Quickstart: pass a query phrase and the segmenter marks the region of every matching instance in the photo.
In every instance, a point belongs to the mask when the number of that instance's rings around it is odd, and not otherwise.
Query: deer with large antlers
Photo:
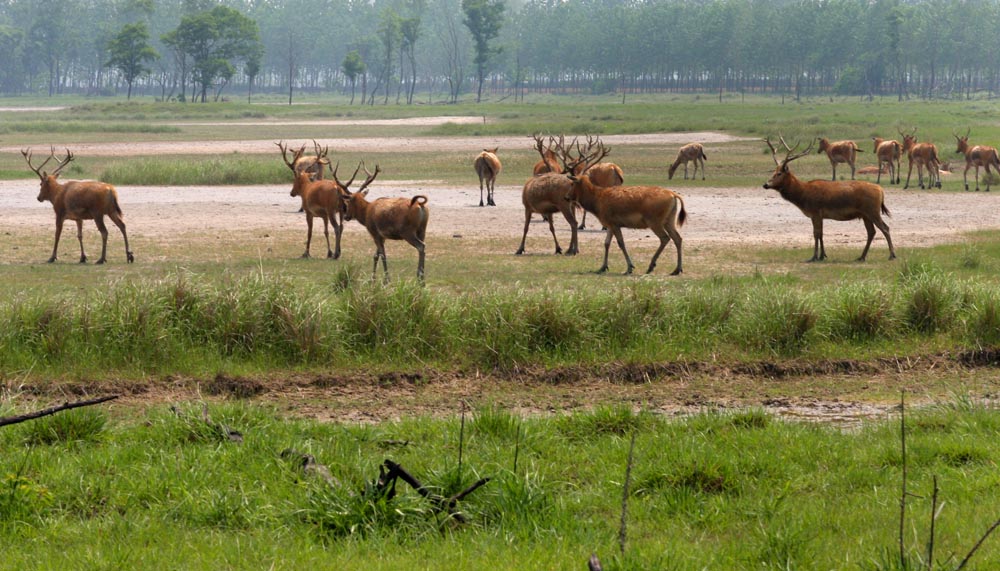
[[[926,167],[928,174],[928,188],[934,187],[941,188],[940,171],[940,162],[936,146],[931,143],[918,143],[915,134],[918,128],[914,127],[912,132],[907,134],[898,129],[899,134],[903,136],[902,149],[908,156],[908,176],[903,188],[908,189],[914,164],[917,164],[919,187],[924,190],[923,171]]]
[[[787,153],[783,159],[779,161],[776,150],[769,139],[765,139],[777,168],[762,188],[777,190],[784,199],[794,204],[812,221],[814,233],[814,252],[810,262],[827,259],[823,237],[823,219],[846,221],[861,218],[867,231],[867,243],[858,261],[864,261],[874,238],[876,226],[887,240],[890,253],[889,260],[896,258],[888,225],[882,219],[882,214],[891,215],[885,204],[883,189],[876,184],[864,181],[829,181],[821,180],[801,181],[790,172],[788,163],[811,153],[813,142],[804,151],[796,153],[797,146],[791,149],[780,136],[779,138]]]
[[[535,148],[541,156],[541,160],[536,163],[533,168],[533,176],[549,173],[562,173],[562,168],[554,151],[555,141],[554,137],[549,136],[549,144],[545,145],[542,138],[538,133],[532,136],[535,141]]]
[[[969,190],[967,179],[968,170],[975,165],[976,186],[975,190],[979,192],[979,167],[984,167],[986,171],[986,191],[989,192],[991,179],[990,172],[992,166],[1000,175],[1000,157],[995,147],[979,145],[969,147],[968,139],[971,131],[969,127],[965,136],[960,136],[953,132],[957,142],[956,152],[965,155],[966,164],[963,176],[965,191]]]
[[[304,144],[298,149],[293,151],[291,161],[288,157],[288,153],[289,147],[281,141],[275,143],[281,151],[283,160],[288,167],[292,170],[296,177],[300,172],[309,172],[311,181],[322,180],[324,177],[325,169],[330,163],[329,159],[327,158],[329,147],[321,147],[313,138],[313,143],[315,152],[315,156],[304,156],[306,145]],[[298,212],[304,212],[305,208],[304,203]]]
[[[889,184],[898,184],[901,182],[900,177],[900,163],[902,152],[902,146],[897,140],[888,140],[878,137],[873,137],[874,149],[878,162],[878,174],[876,184],[880,184],[880,179],[883,168],[883,164],[887,165],[886,169],[889,174]]]
[[[674,161],[668,169],[668,179],[671,179],[682,162],[685,168],[684,175],[684,179],[688,180],[688,162],[694,162],[694,170],[692,176],[692,180],[696,179],[698,169],[700,163],[702,174],[702,180],[705,180],[705,171],[704,162],[707,158],[704,152],[703,144],[698,143],[690,143],[681,147]]]
[[[302,207],[306,214],[307,232],[307,239],[305,251],[301,257],[310,258],[310,252],[314,218],[319,217],[323,222],[323,229],[328,249],[327,258],[338,259],[341,253],[341,239],[343,227],[342,220],[341,190],[343,186],[336,176],[336,167],[333,171],[333,180],[325,179],[313,180],[311,172],[307,170],[296,171],[294,162],[285,161],[295,174],[290,196],[295,197],[301,197]],[[335,249],[331,250],[330,246],[329,229],[330,224],[334,227],[335,241]],[[318,162],[326,159],[325,151],[318,155]]]
[[[832,180],[836,182],[836,172],[837,164],[841,163],[845,163],[849,165],[852,171],[851,180],[855,180],[855,171],[856,153],[862,152],[854,141],[843,141],[831,142],[826,138],[818,138],[818,148],[817,153],[825,153],[827,156],[832,166]]]
[[[423,284],[424,280],[425,248],[425,238],[429,215],[426,196],[418,195],[411,198],[389,198],[385,197],[370,201],[366,199],[368,188],[381,171],[377,163],[373,174],[361,163],[358,168],[364,168],[367,178],[355,193],[349,191],[350,182],[345,186],[342,194],[344,219],[348,221],[355,219],[367,229],[376,246],[372,278],[376,276],[380,258],[384,272],[384,280],[387,284],[389,279],[385,249],[385,240],[404,240],[418,251],[417,277]]]
[[[494,195],[495,181],[502,168],[501,163],[497,155],[498,147],[491,149],[485,149],[478,155],[474,161],[474,167],[479,178],[481,196],[479,206],[484,207],[483,196],[484,181],[486,189],[486,205],[495,206]]]
[[[603,265],[597,271],[601,273],[608,271],[608,260],[611,241],[614,236],[627,262],[626,274],[631,274],[635,267],[624,243],[621,228],[650,229],[660,240],[660,244],[649,265],[647,273],[652,272],[661,253],[672,239],[676,247],[677,264],[671,275],[678,275],[683,272],[682,255],[682,239],[677,229],[684,224],[687,215],[682,198],[671,190],[654,186],[624,186],[602,187],[592,184],[586,167],[580,174],[568,175],[572,183],[565,200],[579,202],[584,209],[594,214],[606,228]],[[596,164],[611,151],[596,139],[584,152],[578,148],[577,156],[573,157],[566,148],[560,150],[566,172],[574,173],[580,164]]]
[[[549,173],[563,173],[563,168],[559,163],[559,159],[553,149],[565,145],[565,137],[560,135],[558,143],[555,138],[550,136],[548,146],[544,145],[540,135],[533,135],[536,144],[535,148],[543,158],[535,164],[533,171],[534,176]],[[601,162],[593,165],[581,164],[576,166],[576,175],[587,169],[592,183],[598,186],[619,186],[624,184],[624,176],[622,168],[612,162]],[[587,211],[583,209],[583,216],[577,229],[582,230],[586,228],[586,221]],[[588,141],[592,144],[592,137],[588,136]],[[575,139],[571,146],[576,143]]]
[[[56,218],[55,241],[49,263],[55,263],[64,220],[75,220],[78,230],[77,234],[81,252],[79,263],[87,262],[82,239],[82,226],[84,220],[93,219],[102,237],[102,254],[96,264],[103,264],[106,260],[108,233],[103,217],[107,215],[120,230],[124,239],[127,263],[134,263],[134,255],[130,249],[123,214],[119,204],[116,190],[112,185],[97,181],[68,181],[61,184],[57,179],[62,170],[76,157],[67,148],[65,158],[61,160],[55,157],[55,151],[53,147],[48,158],[37,167],[33,166],[31,161],[32,153],[30,149],[20,151],[29,166],[39,177],[41,184],[38,201],[50,201],[54,209]],[[42,170],[49,161],[54,159],[58,165],[51,173]]]

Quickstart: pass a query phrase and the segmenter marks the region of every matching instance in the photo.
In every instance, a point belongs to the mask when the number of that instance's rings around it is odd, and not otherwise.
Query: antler
[[[281,149],[283,161],[294,173],[295,169],[294,164],[301,156],[305,149],[305,144],[297,151],[293,151],[293,156],[291,161],[289,161],[287,156],[288,146],[283,143],[283,141],[274,143]]]
[[[358,166],[352,175],[351,179],[345,184],[341,183],[336,174],[339,167],[339,161],[332,171],[331,175],[335,182],[345,190],[348,190],[350,185],[354,182],[356,176],[361,167],[361,162]]]
[[[58,158],[54,158],[59,165],[50,175],[54,177],[58,176],[62,169],[72,161],[75,157],[67,147],[66,152],[66,156],[61,162]],[[55,154],[54,147],[51,147],[51,156],[55,157],[54,152]]]
[[[376,163],[375,169],[375,173],[370,173],[366,167],[364,167],[364,162],[362,161],[361,165],[364,169],[365,173],[367,177],[365,181],[359,188],[357,192],[363,191],[371,184],[381,171],[380,166]]]
[[[564,140],[562,137],[558,146],[560,158],[563,163],[566,173],[577,175],[582,174],[592,166],[596,164],[610,153],[610,148],[605,147],[599,137],[587,135],[587,145],[585,149],[581,149],[578,138],[574,138],[574,140],[569,147],[564,146]],[[575,145],[577,156],[574,160],[571,154],[570,150]],[[587,165],[578,172],[577,168],[583,165]]]
[[[795,147],[789,147],[781,135],[779,135],[779,140],[787,152],[785,158],[779,162],[776,155],[777,152],[773,144],[770,142],[769,137],[764,139],[764,140],[771,150],[772,154],[772,158],[777,166],[780,167],[786,166],[790,162],[807,155],[810,153],[815,141],[811,140],[809,144],[805,150],[795,154],[795,150],[799,147],[800,143],[796,143]]]
[[[314,148],[316,155],[316,160],[319,162],[324,162],[329,165],[328,154],[329,150],[329,146],[323,147],[320,146],[314,138],[313,140]]]
[[[21,152],[30,168],[37,174],[41,180],[45,178],[41,171],[41,170],[54,156],[54,150],[46,160],[38,167],[34,167],[31,163],[32,152],[30,148],[28,149],[22,149]]]

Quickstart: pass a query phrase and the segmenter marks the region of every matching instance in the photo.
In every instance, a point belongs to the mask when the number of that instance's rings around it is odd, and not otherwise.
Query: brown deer
[[[295,161],[285,161],[294,174],[293,184],[290,195],[301,198],[302,208],[306,215],[307,231],[307,240],[305,252],[300,257],[305,258],[310,258],[311,243],[314,217],[318,217],[323,221],[324,233],[328,249],[327,258],[338,259],[341,253],[341,239],[343,227],[342,220],[341,194],[340,189],[342,185],[336,178],[336,169],[334,169],[333,180],[323,179],[313,180],[310,170],[302,169],[297,171]],[[334,228],[335,238],[335,250],[330,249],[329,227],[332,223]],[[321,164],[326,160],[326,150],[320,150],[316,161]]]
[[[577,166],[574,174],[580,174],[585,171],[590,179],[592,184],[602,187],[607,187],[620,186],[624,184],[624,177],[622,169],[614,163],[608,162],[602,162],[588,166],[583,164]],[[584,208],[582,218],[578,229],[583,230],[585,227],[587,212]],[[603,226],[601,230],[607,230]]]
[[[684,175],[684,179],[688,180],[688,162],[694,162],[694,171],[692,175],[692,180],[696,179],[698,169],[700,164],[702,172],[702,180],[705,180],[705,171],[704,162],[707,158],[704,152],[703,145],[699,143],[690,143],[681,147],[675,160],[668,170],[668,179],[672,179],[679,165],[683,163],[685,168]]]
[[[883,164],[887,165],[887,169],[889,176],[889,184],[898,184],[901,182],[900,177],[900,163],[902,152],[902,146],[897,140],[888,140],[878,137],[873,137],[874,149],[878,162],[878,174],[876,184],[880,184],[880,179],[883,168]]]
[[[541,215],[544,221],[548,222],[555,244],[555,255],[563,253],[554,229],[553,216],[556,212],[560,212],[569,224],[571,231],[571,240],[565,255],[574,255],[578,253],[578,243],[577,224],[575,214],[575,203],[565,198],[572,183],[565,174],[549,172],[533,177],[526,182],[522,190],[522,201],[525,211],[524,231],[520,245],[514,255],[522,255],[525,250],[526,238],[533,213],[537,213]]]
[[[310,173],[310,181],[323,180],[325,168],[330,162],[327,156],[329,149],[328,147],[322,148],[313,138],[314,149],[317,156],[304,156],[306,146],[304,144],[297,150],[293,152],[293,156],[290,162],[287,155],[288,147],[283,141],[275,143],[282,152],[283,159],[287,166],[291,168],[296,177],[299,173],[304,171]],[[298,212],[304,212],[305,208],[304,203]]]
[[[479,206],[483,208],[483,193],[484,181],[486,188],[486,204],[490,206],[496,206],[494,199],[494,189],[496,179],[502,168],[501,162],[497,156],[498,147],[491,149],[484,149],[476,158],[474,162],[474,167],[479,178],[481,196]]]
[[[367,178],[357,191],[351,193],[348,188],[350,184],[344,185],[342,194],[344,219],[349,221],[355,219],[367,229],[376,246],[372,278],[376,277],[379,259],[381,258],[384,272],[384,280],[387,284],[389,279],[385,249],[385,240],[404,240],[418,250],[417,278],[424,283],[425,238],[429,215],[426,196],[418,195],[411,198],[380,198],[369,202],[366,198],[368,187],[381,171],[380,167],[376,164],[374,173],[370,173],[361,163],[358,168],[364,168]]]
[[[966,191],[970,190],[967,181],[967,173],[971,166],[975,166],[976,186],[975,190],[979,192],[979,167],[984,167],[986,171],[985,179],[986,183],[986,192],[990,192],[990,184],[991,180],[990,171],[991,167],[995,168],[1000,175],[1000,158],[996,149],[993,147],[978,145],[970,147],[968,143],[969,134],[972,132],[970,127],[965,136],[960,136],[953,132],[957,142],[957,146],[956,153],[960,153],[964,155],[966,160],[966,164],[963,176]]]
[[[621,229],[626,228],[650,229],[660,238],[660,244],[649,265],[647,273],[652,272],[660,255],[670,241],[674,241],[677,252],[677,265],[671,275],[678,275],[683,272],[682,257],[682,239],[677,229],[685,222],[687,214],[681,197],[669,189],[653,186],[623,186],[603,187],[592,184],[587,170],[580,173],[568,176],[572,183],[565,200],[579,202],[585,210],[593,213],[606,228],[603,265],[596,272],[603,273],[608,270],[608,260],[611,241],[614,236],[627,262],[626,274],[631,274],[635,267],[625,245]],[[574,159],[563,149],[562,156],[567,172],[575,173],[579,164],[595,164],[611,152],[598,139],[593,146],[596,150],[587,149],[588,155],[582,152]]]
[[[81,252],[79,263],[87,263],[82,238],[83,220],[94,220],[102,238],[102,254],[95,264],[103,264],[106,260],[108,233],[103,216],[108,216],[121,232],[124,239],[127,263],[134,263],[134,256],[129,247],[125,224],[115,188],[109,184],[97,181],[68,181],[61,184],[57,179],[60,173],[75,157],[68,148],[65,158],[61,160],[55,157],[55,150],[52,146],[49,157],[36,168],[31,162],[32,153],[30,149],[20,151],[29,166],[39,177],[41,185],[37,201],[42,202],[48,200],[53,206],[56,217],[55,239],[52,254],[48,262],[55,263],[64,220],[75,220],[78,230],[77,234]],[[49,161],[54,159],[58,165],[51,174],[42,170]]]
[[[832,166],[832,180],[836,182],[836,169],[838,163],[847,163],[850,167],[852,172],[851,176],[851,180],[855,180],[855,171],[856,153],[863,152],[854,141],[843,141],[831,142],[826,138],[818,138],[818,147],[817,154],[825,152]]]
[[[813,142],[803,152],[795,153],[798,146],[791,148],[779,137],[787,152],[785,158],[779,162],[775,149],[769,139],[765,139],[777,168],[762,188],[777,190],[783,198],[797,206],[813,222],[814,238],[814,253],[809,262],[827,259],[823,237],[823,219],[845,221],[861,218],[865,225],[868,237],[866,245],[858,261],[864,261],[874,238],[876,226],[887,240],[890,253],[889,260],[896,258],[887,224],[882,219],[881,214],[891,215],[884,203],[884,191],[879,185],[864,181],[829,181],[821,180],[801,181],[790,172],[787,164],[810,153]]]
[[[923,169],[927,167],[928,177],[928,188],[934,187],[941,188],[940,171],[940,163],[936,146],[931,143],[918,143],[915,134],[918,128],[914,127],[912,132],[908,134],[898,131],[903,138],[902,147],[903,152],[907,153],[909,166],[907,181],[904,185],[904,189],[908,188],[914,164],[917,163],[918,175],[919,188],[924,189],[923,176]]]
[[[562,168],[560,165],[553,149],[555,142],[554,138],[550,136],[548,146],[545,145],[540,135],[532,135],[536,143],[535,148],[541,155],[541,159],[533,166],[533,176],[536,176],[547,173],[562,173]]]

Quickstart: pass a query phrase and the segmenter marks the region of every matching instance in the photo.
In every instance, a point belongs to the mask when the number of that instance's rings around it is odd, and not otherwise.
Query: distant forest
[[[252,94],[343,94],[355,104],[406,104],[475,98],[516,100],[533,93],[639,94],[656,92],[778,94],[792,98],[813,93],[910,98],[953,98],[1000,93],[1000,0],[203,0],[0,0],[0,95],[142,95],[164,100],[245,99]]]

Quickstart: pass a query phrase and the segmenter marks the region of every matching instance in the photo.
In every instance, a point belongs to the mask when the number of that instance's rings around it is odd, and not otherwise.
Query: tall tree
[[[481,96],[486,68],[492,56],[500,51],[499,48],[491,47],[490,42],[498,36],[503,22],[504,5],[503,0],[462,0],[462,7],[465,17],[464,22],[474,39],[475,56],[474,61],[477,67],[477,78],[478,82],[477,95],[477,103],[481,101]]]
[[[140,22],[133,24],[127,24],[108,42],[108,50],[110,58],[106,65],[119,71],[128,85],[127,100],[130,100],[134,81],[138,77],[151,71],[145,63],[158,59],[160,55],[149,43],[150,36],[145,23]]]
[[[365,72],[366,66],[360,54],[357,50],[353,50],[346,55],[341,65],[343,73],[349,80],[351,84],[351,99],[350,104],[353,105],[356,91],[355,89],[358,76]]]

